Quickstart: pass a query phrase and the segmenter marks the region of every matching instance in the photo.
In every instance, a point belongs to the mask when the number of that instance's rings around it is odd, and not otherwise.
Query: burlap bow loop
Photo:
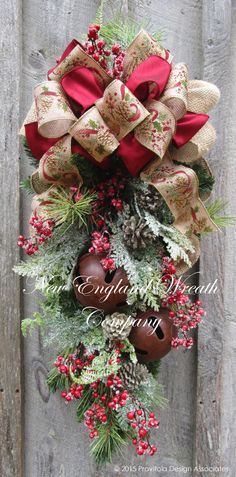
[[[46,81],[41,84],[37,85],[35,89],[35,105],[38,127],[38,131],[41,136],[48,138],[57,138],[65,135],[68,131],[68,130],[77,119],[72,111],[60,84],[55,81]]]

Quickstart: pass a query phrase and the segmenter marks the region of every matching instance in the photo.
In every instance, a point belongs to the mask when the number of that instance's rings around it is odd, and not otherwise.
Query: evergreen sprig
[[[24,337],[29,333],[30,334],[38,327],[42,330],[44,330],[45,326],[45,322],[42,316],[39,312],[35,312],[33,315],[33,318],[26,318],[22,320],[21,325],[21,330]]]
[[[207,206],[207,210],[210,217],[215,224],[220,228],[231,226],[235,226],[236,222],[236,218],[235,216],[219,215],[219,213],[224,211],[227,205],[227,202],[223,201],[220,197],[219,199],[217,199]]]
[[[88,192],[81,194],[81,198],[75,202],[70,192],[61,187],[54,191],[50,198],[50,202],[45,207],[45,211],[48,217],[55,220],[56,224],[59,225],[64,223],[68,223],[68,227],[76,222],[78,223],[78,227],[87,226],[87,220],[91,213],[93,204],[96,198],[95,194],[91,194]],[[44,206],[41,206],[42,210],[44,209]]]
[[[121,14],[118,14],[111,20],[105,24],[103,22],[100,32],[101,37],[105,40],[108,48],[110,48],[115,43],[119,43],[124,51],[127,48],[142,28],[143,29],[150,31],[154,30],[150,21],[144,18],[141,22],[136,22],[136,21],[125,16]],[[163,31],[160,31],[152,33],[152,37],[159,42],[161,42],[163,35]]]
[[[120,426],[114,411],[110,411],[107,425],[100,424],[97,429],[99,434],[98,438],[93,440],[91,444],[91,453],[95,461],[98,465],[102,465],[106,462],[111,462],[114,453],[120,453],[123,447],[127,445],[132,437],[132,431],[130,430],[124,431]]]
[[[199,192],[200,196],[210,192],[212,191],[215,181],[215,179],[209,172],[206,167],[204,167],[200,164],[196,164],[192,166],[192,168],[198,177],[199,185]]]
[[[74,154],[71,158],[72,162],[78,169],[81,176],[83,180],[83,184],[88,188],[93,187],[99,182],[103,180],[104,178],[104,171],[100,168],[98,166],[79,154]]]
[[[32,187],[31,178],[29,175],[27,178],[23,179],[20,183],[20,185],[21,189],[22,189],[28,193],[26,194],[33,194],[35,193]]]
[[[30,160],[30,165],[31,165],[36,168],[37,166],[38,168],[39,160],[34,157],[31,150],[28,145],[26,137],[22,136],[21,137],[22,141],[22,145],[25,152],[27,156]]]

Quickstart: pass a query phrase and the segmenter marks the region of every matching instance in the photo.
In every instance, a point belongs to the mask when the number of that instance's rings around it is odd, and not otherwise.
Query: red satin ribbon
[[[177,121],[176,132],[172,139],[176,147],[178,148],[184,145],[202,128],[209,118],[208,114],[200,114],[191,112],[187,112],[182,118]]]
[[[142,62],[133,72],[126,83],[126,85],[133,94],[142,102],[148,99],[159,99],[165,88],[171,71],[171,65],[165,60],[157,56],[153,55]],[[98,82],[94,73],[95,70],[84,67],[76,67],[62,77],[61,82],[62,87],[65,92],[79,107],[81,114],[95,103],[97,99],[102,97],[104,89]],[[136,176],[150,160],[155,157],[155,154],[139,143],[136,139],[133,133],[129,133],[120,143],[117,154],[121,158],[132,175]],[[208,115],[187,112],[181,119],[177,121],[176,132],[173,137],[173,141],[176,147],[180,147],[187,143],[203,126],[208,121]],[[26,136],[28,144],[32,152],[36,159],[40,159],[47,150],[57,142],[60,138],[48,139],[41,136],[38,132],[37,123],[32,123],[25,126]],[[73,49],[79,44],[76,40],[72,40],[57,63],[60,64]],[[96,162],[80,145],[72,143],[72,152],[77,152],[95,162]],[[107,157],[99,166],[103,168],[110,164]],[[55,67],[49,70],[49,75]]]

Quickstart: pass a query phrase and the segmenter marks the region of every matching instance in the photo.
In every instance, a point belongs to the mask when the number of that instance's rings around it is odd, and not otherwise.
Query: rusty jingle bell
[[[96,308],[102,310],[106,313],[112,313],[121,309],[126,305],[127,291],[130,286],[125,270],[122,268],[118,268],[112,271],[105,271],[100,262],[104,255],[100,254],[96,255],[94,254],[87,253],[80,257],[74,273],[73,282],[74,291],[77,299],[83,306]]]
[[[171,339],[177,336],[177,330],[172,321],[169,317],[167,309],[161,308],[158,312],[151,310],[149,310],[136,316],[136,320],[141,320],[135,324],[139,326],[134,325],[129,336],[129,340],[134,346],[139,363],[148,363],[163,358],[171,349]]]

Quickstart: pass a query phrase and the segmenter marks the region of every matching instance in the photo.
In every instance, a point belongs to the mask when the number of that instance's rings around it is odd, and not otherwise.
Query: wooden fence
[[[1,368],[0,395],[0,476],[7,477],[82,477],[159,475],[163,477],[186,476],[235,477],[236,425],[235,421],[236,401],[235,289],[234,276],[236,266],[235,233],[233,229],[203,239],[200,269],[200,283],[205,284],[218,278],[218,293],[203,296],[208,314],[204,324],[198,332],[198,345],[189,352],[174,351],[163,360],[160,379],[165,386],[169,407],[160,413],[159,450],[154,459],[141,460],[128,450],[103,470],[96,469],[88,456],[89,443],[86,429],[75,422],[73,409],[65,405],[57,394],[50,397],[45,381],[49,356],[43,347],[38,332],[23,342],[20,336],[20,317],[30,315],[36,305],[36,294],[20,294],[20,280],[11,272],[18,259],[17,236],[22,225],[22,209],[26,218],[29,213],[29,200],[22,196],[20,202],[18,189],[19,173],[23,176],[29,173],[30,169],[22,155],[19,163],[18,128],[31,103],[34,86],[45,78],[46,72],[72,37],[79,37],[93,19],[99,2],[94,0],[1,0],[0,34],[1,39],[0,138],[1,151],[0,164],[2,185],[0,216],[1,252],[0,257],[2,278],[1,285],[0,364]],[[217,143],[209,158],[216,180],[216,194],[229,201],[229,213],[233,212],[236,196],[236,48],[236,0],[128,0],[110,2],[115,10],[121,6],[124,12],[136,19],[150,18],[156,30],[164,28],[167,46],[175,56],[175,60],[188,62],[191,77],[209,80],[218,85],[222,93],[221,102],[213,113],[213,121],[218,133]],[[212,471],[206,467],[218,467],[222,469]],[[149,467],[139,470],[139,465]]]

